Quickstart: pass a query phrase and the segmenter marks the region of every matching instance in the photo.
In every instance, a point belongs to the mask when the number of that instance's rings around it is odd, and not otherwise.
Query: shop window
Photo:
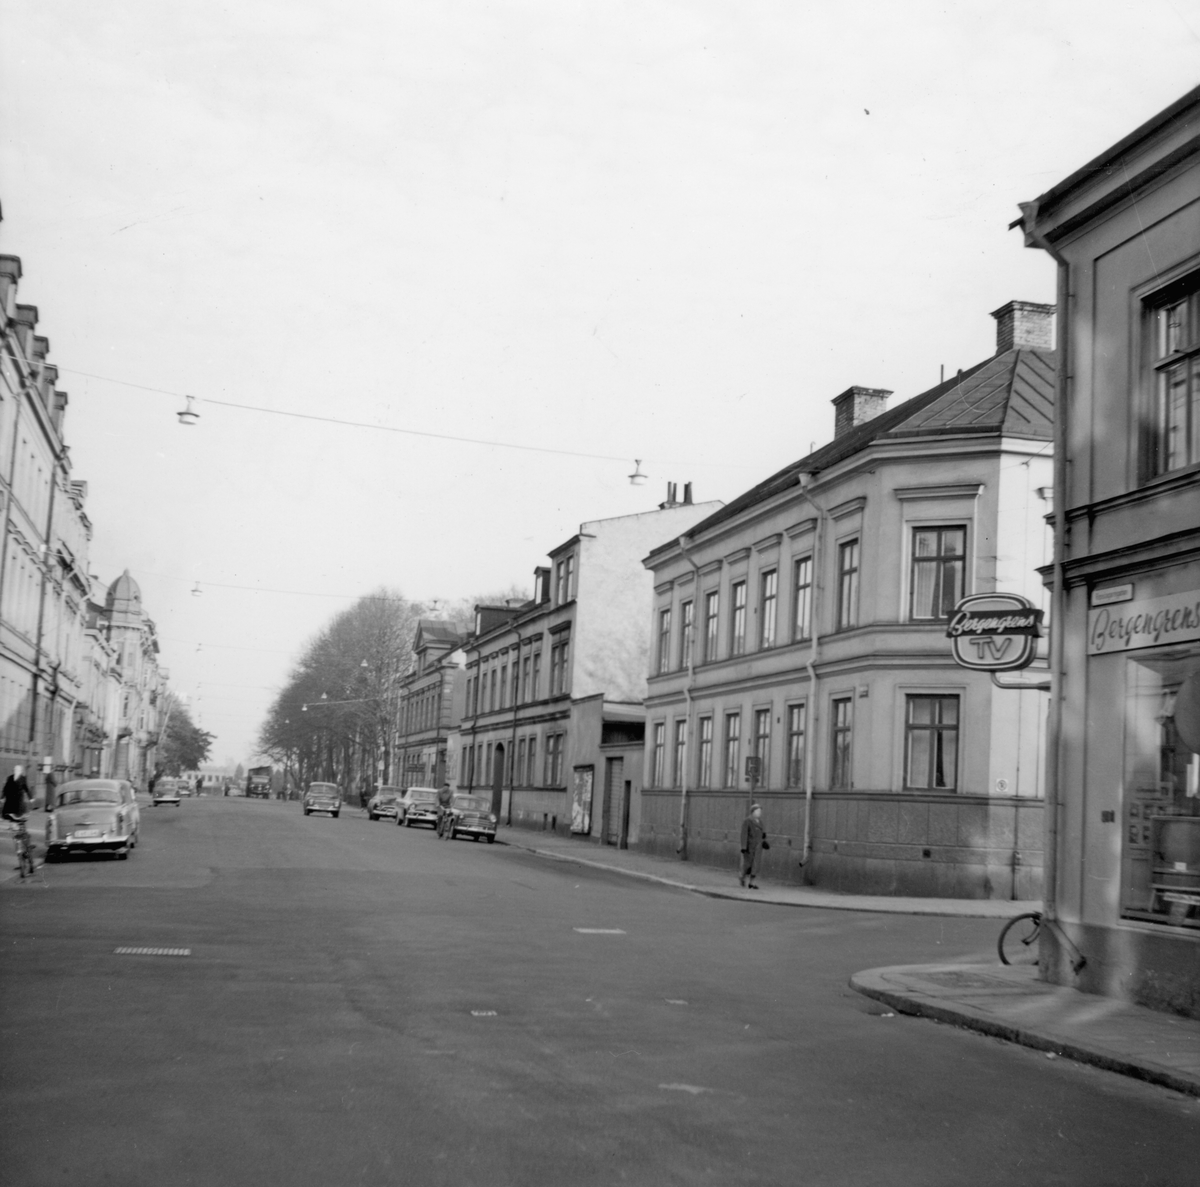
[[[1155,299],[1148,309],[1150,350],[1151,426],[1148,454],[1150,476],[1156,476],[1200,463],[1200,274],[1194,274],[1181,284]]]
[[[908,695],[906,699],[906,750],[905,789],[952,791],[956,788],[959,717],[959,696]]]
[[[1200,701],[1200,647],[1193,645],[1160,658],[1126,659],[1125,785],[1122,819],[1122,913],[1124,917],[1200,930],[1200,755],[1194,749],[1200,728],[1195,707]],[[1184,719],[1189,699],[1192,706],[1190,723]]]

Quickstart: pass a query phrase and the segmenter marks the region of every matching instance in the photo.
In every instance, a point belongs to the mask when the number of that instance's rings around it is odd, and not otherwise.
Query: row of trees
[[[215,735],[198,727],[192,720],[186,704],[174,693],[168,690],[163,710],[164,716],[154,760],[165,775],[178,776],[184,772],[196,770],[209,758]]]
[[[413,670],[413,638],[421,617],[434,617],[464,634],[469,627],[475,603],[529,596],[513,588],[500,595],[468,599],[432,606],[410,601],[398,591],[384,588],[364,597],[337,615],[312,639],[270,708],[259,737],[260,750],[283,769],[288,786],[303,786],[312,781],[328,781],[358,793],[379,783],[399,782],[398,745],[401,721],[402,680]]]

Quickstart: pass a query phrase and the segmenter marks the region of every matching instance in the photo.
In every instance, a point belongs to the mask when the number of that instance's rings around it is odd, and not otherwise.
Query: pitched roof
[[[817,474],[851,457],[875,442],[942,435],[989,434],[1051,440],[1055,384],[1055,351],[1020,347],[993,357],[847,431],[829,443],[772,475],[693,527],[687,534],[694,537],[799,484],[801,474]],[[652,556],[673,546],[672,540],[651,551]]]
[[[418,625],[420,641],[425,642],[443,642],[454,644],[460,642],[461,636],[452,625],[438,620],[428,619],[420,619]]]

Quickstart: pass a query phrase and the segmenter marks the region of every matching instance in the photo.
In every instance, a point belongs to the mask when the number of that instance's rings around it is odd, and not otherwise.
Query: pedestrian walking
[[[741,886],[758,889],[755,879],[758,874],[761,851],[769,849],[766,832],[762,824],[762,810],[760,804],[754,803],[741,826],[740,847],[742,858],[741,873],[739,879]]]
[[[16,765],[4,785],[2,794],[3,804],[2,814],[4,819],[15,820],[24,816],[31,805],[31,796],[22,765]]]

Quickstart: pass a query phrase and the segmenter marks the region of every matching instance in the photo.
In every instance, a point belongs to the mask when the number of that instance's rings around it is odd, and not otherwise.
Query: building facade
[[[401,682],[400,729],[396,748],[398,771],[393,774],[394,785],[439,787],[450,778],[448,738],[461,719],[465,704],[465,660],[461,636],[447,623],[422,618],[418,624],[413,643],[414,660],[413,669]]]
[[[740,825],[752,798],[761,802],[772,845],[764,866],[773,877],[857,892],[1027,899],[1040,895],[1045,692],[996,687],[988,674],[955,666],[946,632],[949,614],[964,595],[1003,591],[1045,600],[1036,570],[1048,557],[1054,363],[1051,307],[1016,301],[997,311],[997,351],[991,359],[891,409],[886,391],[855,386],[835,399],[835,439],[650,554],[654,599],[640,844],[649,851],[734,866]]]
[[[1026,243],[1048,251],[1058,264],[1061,333],[1055,561],[1046,572],[1061,629],[1051,656],[1056,707],[1048,837],[1053,869],[1046,886],[1046,909],[1054,924],[1043,932],[1043,973],[1055,982],[1200,1017],[1200,499],[1200,88],[1190,93],[1021,210]]]
[[[640,560],[654,544],[686,530],[719,508],[719,503],[694,504],[688,487],[680,503],[672,490],[656,511],[582,523],[579,532],[549,553],[550,565],[535,570],[535,597],[524,604],[477,607],[475,629],[466,641],[466,702],[457,743],[457,788],[489,791],[497,814],[514,826],[550,829],[600,842],[626,844],[638,838],[637,794],[641,781],[645,677],[650,641],[645,616],[652,583]]]

